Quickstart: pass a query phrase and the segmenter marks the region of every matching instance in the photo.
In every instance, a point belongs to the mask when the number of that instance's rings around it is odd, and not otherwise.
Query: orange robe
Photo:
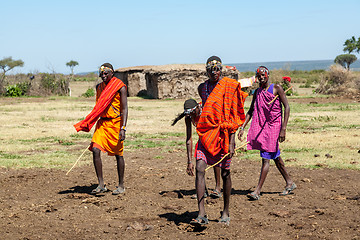
[[[115,77],[113,77],[106,85],[102,87],[102,88],[97,98],[97,100],[96,104],[93,109],[85,118],[85,119],[75,124],[74,126],[77,132],[82,131],[89,132],[92,127],[96,122],[98,119],[104,112],[109,106],[112,100],[115,95],[125,84],[119,79]]]
[[[91,151],[93,147],[99,148],[101,151],[106,152],[111,156],[116,155],[123,156],[123,141],[119,141],[119,136],[122,120],[120,111],[121,107],[120,94],[116,92],[109,105],[105,111],[100,115],[100,119],[97,121],[95,131],[93,135],[92,142],[89,148]],[[96,101],[98,101],[100,96],[106,85],[103,81],[97,86],[96,93]]]
[[[203,108],[197,127],[197,132],[199,136],[199,139],[209,153],[214,156],[218,154],[223,150],[224,154],[229,151],[229,137],[231,133],[235,133],[240,125],[242,125],[245,120],[244,105],[245,98],[247,97],[247,93],[241,91],[241,87],[240,83],[233,79],[223,77],[217,84],[207,99]]]

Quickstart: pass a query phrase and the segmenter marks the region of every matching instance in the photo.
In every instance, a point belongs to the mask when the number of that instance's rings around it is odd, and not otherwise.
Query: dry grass
[[[283,159],[291,159],[287,165],[292,165],[310,167],[318,167],[347,168],[360,169],[359,155],[358,151],[359,145],[359,135],[349,133],[349,130],[335,130],[331,131],[324,131],[307,134],[291,133],[290,131],[288,135],[288,140],[281,144],[283,151]]]
[[[87,89],[91,88],[95,89],[96,83],[94,82],[79,81],[77,82],[70,82],[71,96],[74,97],[79,97],[86,92]]]
[[[2,143],[0,147],[0,166],[9,167],[44,167],[69,168],[89,143],[92,133],[76,133],[73,124],[79,121],[89,113],[94,105],[94,98],[89,99],[72,97],[53,97],[49,98],[0,98],[0,122],[2,126],[0,132],[0,138]],[[360,108],[357,103],[351,104],[344,103],[312,104],[295,103],[291,103],[291,114],[286,141],[280,145],[287,165],[310,167],[329,166],[327,167],[360,169],[359,151],[359,130]],[[159,159],[163,151],[174,151],[181,152],[186,158],[185,145],[185,125],[183,120],[172,127],[171,122],[183,108],[183,100],[149,100],[132,97],[129,100],[129,115],[127,135],[125,146],[127,151],[143,151],[147,148],[159,148]],[[244,159],[260,160],[258,151],[248,151],[240,154],[234,162]],[[80,164],[91,163],[91,153],[87,152]],[[251,97],[246,102],[246,109],[250,105]],[[85,92],[88,83],[82,83]],[[333,158],[328,158],[324,154],[330,154]],[[317,153],[320,157],[314,157]]]
[[[179,113],[183,110],[183,100],[144,100],[140,98],[131,97],[133,98],[129,98],[129,121],[128,125],[131,132],[140,132],[150,134],[171,132],[180,133],[184,132],[185,125],[182,121],[175,125],[176,126],[171,126],[172,121],[176,116]]]
[[[318,93],[347,95],[352,96],[360,94],[360,75],[356,72],[349,71],[345,69],[340,65],[336,64],[331,66],[329,71],[323,76],[319,86],[317,90]]]

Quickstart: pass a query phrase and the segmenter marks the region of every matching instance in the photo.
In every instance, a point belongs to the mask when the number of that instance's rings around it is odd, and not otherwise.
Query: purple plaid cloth
[[[268,104],[275,96],[273,93],[273,84],[271,84],[267,92],[261,88],[258,89],[256,97],[254,104],[254,108],[251,125],[247,137],[247,141],[249,142],[247,148],[250,150],[254,149],[259,150],[266,152],[278,152],[278,140],[281,128],[282,122],[282,106],[278,97],[272,104]]]
[[[198,141],[197,145],[196,143],[195,156],[196,160],[203,160],[206,164],[211,165],[215,164],[216,163],[225,155],[222,150],[219,154],[218,154],[214,156],[208,152],[202,144],[201,141]],[[226,169],[230,169],[231,159],[232,158],[225,158],[225,159],[215,166],[218,167]]]

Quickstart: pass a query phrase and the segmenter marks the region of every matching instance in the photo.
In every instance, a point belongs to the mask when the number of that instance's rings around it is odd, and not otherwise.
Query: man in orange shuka
[[[190,224],[203,226],[209,222],[205,212],[204,202],[205,184],[205,170],[206,166],[216,164],[225,154],[230,153],[223,161],[216,165],[221,168],[221,176],[223,180],[223,187],[224,207],[219,222],[229,225],[230,221],[229,209],[229,205],[231,190],[230,165],[235,149],[235,134],[238,128],[245,121],[244,106],[244,102],[247,94],[241,91],[241,87],[240,83],[233,79],[222,76],[222,63],[220,58],[216,56],[211,56],[206,63],[206,69],[209,79],[203,83],[199,85],[198,90],[203,105],[202,112],[197,125],[197,132],[199,136],[199,140],[196,146],[195,156],[196,158],[196,187],[199,212],[197,218],[192,220]]]
[[[93,161],[99,184],[91,193],[94,194],[102,193],[107,191],[103,179],[102,162],[100,152],[106,152],[111,156],[115,156],[117,163],[117,169],[119,181],[119,184],[111,194],[116,195],[125,192],[124,183],[124,178],[125,162],[123,156],[123,142],[125,139],[126,126],[128,114],[127,97],[127,92],[126,85],[119,79],[114,76],[114,71],[113,66],[109,63],[104,63],[100,68],[99,75],[102,79],[104,81],[96,86],[96,104],[94,108],[91,112],[85,119],[74,125],[77,131],[82,131],[89,132],[93,125],[97,122],[95,131],[89,148],[93,153]]]

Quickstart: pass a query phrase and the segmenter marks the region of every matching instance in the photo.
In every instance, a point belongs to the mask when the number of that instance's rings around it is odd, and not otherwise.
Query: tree
[[[335,58],[334,62],[341,65],[342,66],[348,70],[350,69],[350,64],[354,63],[357,59],[357,57],[355,55],[351,54],[343,54],[339,55]]]
[[[9,71],[16,67],[23,67],[24,63],[22,60],[13,60],[12,57],[6,57],[1,60],[0,61],[0,67],[3,71],[2,77],[5,78],[5,73]]]
[[[343,46],[344,46],[343,52],[347,52],[350,54],[352,53],[350,52],[357,51],[357,46],[358,42],[356,40],[354,36],[350,37],[352,38],[346,40]]]
[[[74,75],[74,71],[73,70],[75,66],[79,65],[80,64],[76,61],[71,60],[71,61],[66,63],[66,66],[70,67],[71,71],[71,75]]]
[[[6,75],[6,71],[7,72],[11,70],[16,67],[23,67],[24,63],[22,60],[13,60],[12,57],[5,57],[1,60],[0,61],[0,68],[2,69],[3,73],[1,74],[0,81],[0,92],[2,92],[3,88],[3,83],[5,79]]]
[[[356,44],[356,52],[359,53],[360,53],[360,37],[359,37]]]
[[[354,52],[360,53],[360,37],[358,37],[357,41],[354,36],[350,37],[352,38],[346,40],[343,46],[344,46],[343,52],[349,52],[347,53],[351,54],[351,52],[356,51]]]

